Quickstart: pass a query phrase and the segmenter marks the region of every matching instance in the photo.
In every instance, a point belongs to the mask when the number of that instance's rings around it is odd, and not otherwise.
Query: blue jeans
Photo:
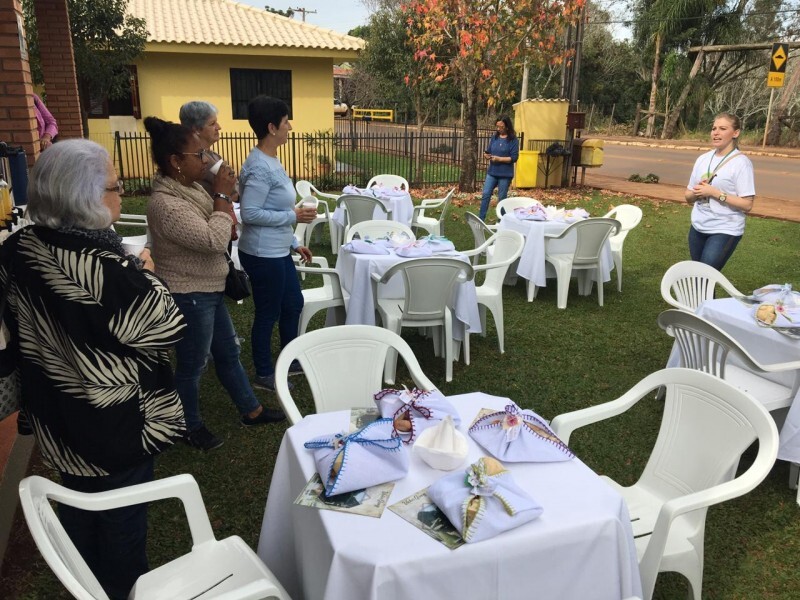
[[[251,280],[255,310],[252,332],[252,353],[257,375],[262,377],[274,375],[274,368],[271,341],[275,323],[278,323],[281,349],[297,337],[300,316],[304,305],[304,301],[292,255],[276,258],[256,257],[240,251],[239,255],[241,263]]]
[[[484,185],[479,215],[480,219],[485,221],[493,190],[497,186],[498,194],[498,201],[506,198],[512,178],[502,177],[497,177],[487,174]]]
[[[236,333],[224,302],[223,293],[194,292],[183,294],[173,294],[174,299],[184,316],[187,326],[183,339],[175,345],[177,360],[175,374],[176,388],[182,402],[188,431],[194,431],[203,424],[199,408],[199,382],[207,361],[207,356],[211,353],[218,378],[229,394],[240,414],[245,415],[257,409],[260,404],[250,384],[248,376],[239,359],[240,351]]]
[[[144,503],[110,510],[98,511],[86,511],[62,504],[58,506],[59,518],[65,530],[81,555],[111,600],[125,599],[138,577],[149,571],[146,549],[148,503]],[[96,493],[152,481],[154,461],[151,456],[135,467],[113,474],[100,477],[78,476],[61,473],[61,478],[65,487],[81,492]]]
[[[691,259],[695,261],[704,263],[713,267],[720,272],[734,251],[742,237],[726,234],[708,234],[697,231],[694,227],[690,227],[688,241]]]

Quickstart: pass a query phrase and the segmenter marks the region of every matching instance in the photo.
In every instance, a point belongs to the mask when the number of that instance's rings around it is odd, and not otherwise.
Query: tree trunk
[[[660,77],[660,56],[662,43],[661,38],[661,34],[657,32],[655,40],[655,53],[654,62],[651,79],[651,89],[648,113],[648,119],[645,137],[653,137],[655,129],[655,119],[656,117],[658,81]]]
[[[661,138],[664,139],[671,139],[674,135],[681,112],[692,88],[694,79],[699,71],[705,53],[701,50],[697,55],[694,63],[690,71],[688,79],[682,90],[680,95],[668,117]]]
[[[786,115],[790,99],[795,97],[797,89],[800,84],[800,68],[795,66],[792,74],[775,109],[769,131],[767,135],[767,145],[774,146],[779,145],[780,141],[782,125],[782,120]]]
[[[475,192],[475,182],[477,163],[478,142],[477,137],[477,124],[478,90],[469,77],[462,87],[464,99],[463,142],[463,153],[459,183],[459,191],[466,192]]]

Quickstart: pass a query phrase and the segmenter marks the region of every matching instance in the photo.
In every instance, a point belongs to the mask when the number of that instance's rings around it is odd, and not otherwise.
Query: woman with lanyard
[[[481,220],[485,220],[494,188],[496,187],[498,192],[498,201],[505,199],[511,182],[514,176],[514,167],[519,155],[519,141],[516,136],[512,123],[508,116],[500,116],[496,122],[496,132],[490,140],[484,154],[489,163],[483,190],[479,215]]]
[[[721,270],[732,254],[743,235],[745,226],[745,215],[752,209],[755,195],[753,168],[751,161],[738,150],[738,139],[742,128],[738,117],[729,113],[721,113],[715,118],[711,133],[713,150],[700,156],[695,163],[685,195],[686,202],[693,204],[690,230],[688,238],[691,259]]]

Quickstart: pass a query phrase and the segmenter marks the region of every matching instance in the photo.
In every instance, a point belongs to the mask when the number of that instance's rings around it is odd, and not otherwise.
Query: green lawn
[[[624,292],[617,292],[615,283],[605,284],[605,307],[598,307],[596,297],[579,297],[574,282],[566,311],[556,309],[554,283],[541,291],[533,303],[526,302],[524,281],[505,291],[506,354],[498,354],[494,328],[490,325],[487,337],[472,337],[472,365],[455,364],[453,382],[444,384],[444,361],[433,357],[432,343],[412,333],[404,333],[429,377],[448,395],[476,391],[508,397],[550,419],[558,414],[616,398],[649,373],[665,366],[672,342],[656,325],[656,316],[667,307],[659,295],[661,275],[672,263],[689,258],[686,240],[690,208],[580,190],[536,191],[543,201],[587,208],[593,216],[603,215],[614,205],[633,201],[644,209],[643,222],[626,238]],[[751,494],[708,511],[703,598],[736,599],[796,598],[800,548],[800,509],[787,485],[788,465],[778,462],[769,477]],[[157,477],[189,472],[198,480],[217,537],[239,534],[255,548],[274,461],[285,426],[245,430],[239,426],[235,409],[212,373],[205,374],[203,382],[203,413],[209,428],[226,441],[224,446],[205,455],[180,443],[157,461]],[[571,442],[578,457],[598,472],[627,484],[634,482],[650,451],[659,423],[662,403],[647,399],[622,417],[577,432]],[[750,290],[770,282],[800,284],[800,224],[751,218],[745,236],[724,273],[741,290]],[[188,530],[177,502],[157,503],[151,511],[151,561],[154,566],[189,550]],[[27,598],[66,597],[42,560],[35,554],[5,573],[0,596]],[[462,218],[465,210],[477,212],[479,194],[459,194],[444,232],[461,248],[472,248],[472,236]],[[687,584],[680,576],[669,574],[659,577],[655,598],[682,598]],[[240,334],[248,338],[253,306],[248,302],[229,306]],[[304,382],[295,392],[305,413],[312,405]],[[248,339],[243,343],[243,363],[253,373]],[[142,211],[143,201],[126,201],[126,212]],[[275,396],[257,392],[271,406],[278,405]],[[318,315],[311,328],[321,327],[323,317]],[[429,190],[428,197],[441,197],[441,190]],[[311,248],[325,254],[325,242]],[[317,284],[310,277],[305,285]]]

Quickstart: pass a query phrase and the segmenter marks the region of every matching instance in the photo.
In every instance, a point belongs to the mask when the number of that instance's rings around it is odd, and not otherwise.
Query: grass
[[[672,263],[687,259],[688,207],[570,189],[535,192],[545,202],[585,207],[593,215],[603,215],[615,204],[634,202],[644,209],[644,220],[626,239],[623,293],[617,292],[615,283],[605,284],[605,307],[598,307],[595,295],[580,298],[573,282],[567,310],[556,309],[554,283],[541,290],[533,304],[526,301],[523,281],[505,291],[506,353],[500,356],[492,324],[486,337],[472,336],[472,366],[454,365],[454,381],[444,385],[444,361],[433,357],[432,344],[412,333],[405,334],[429,377],[448,395],[477,391],[508,397],[550,419],[561,413],[615,399],[650,372],[664,367],[672,343],[656,324],[656,317],[666,306],[658,292],[662,274]],[[749,495],[710,509],[706,529],[703,599],[772,599],[797,597],[796,575],[800,566],[800,511],[788,486],[788,465],[779,461],[765,481]],[[233,405],[212,373],[203,376],[202,409],[207,424],[226,444],[206,455],[179,443],[157,460],[157,478],[188,472],[198,480],[216,536],[240,535],[255,548],[273,467],[285,425],[245,430],[239,426]],[[660,420],[660,402],[644,401],[626,415],[579,431],[571,438],[574,451],[588,466],[625,484],[633,483],[648,457]],[[741,291],[774,282],[800,284],[797,267],[800,262],[800,224],[751,217],[746,234],[724,272]],[[65,594],[35,549],[22,559],[10,557],[3,573],[0,598],[65,598]],[[190,537],[178,502],[153,504],[150,519],[150,562],[154,567],[190,550]],[[444,230],[459,248],[472,248],[471,234],[462,217],[465,210],[477,211],[480,194],[458,194]],[[687,583],[677,574],[660,575],[654,598],[668,599],[684,597]],[[229,306],[239,332],[248,337],[253,307],[248,303]],[[302,412],[310,411],[310,398],[304,382],[296,390]],[[23,547],[28,534],[24,524],[17,523],[14,545]],[[253,375],[248,339],[243,344],[243,363]],[[143,200],[126,201],[125,212],[142,212]],[[257,392],[269,406],[278,405],[275,396]],[[33,470],[53,478],[53,473],[36,464]],[[310,327],[322,327],[322,315],[317,316]],[[428,197],[441,196],[440,190],[425,190]],[[325,253],[325,241],[312,249]],[[305,285],[317,285],[312,278]]]

